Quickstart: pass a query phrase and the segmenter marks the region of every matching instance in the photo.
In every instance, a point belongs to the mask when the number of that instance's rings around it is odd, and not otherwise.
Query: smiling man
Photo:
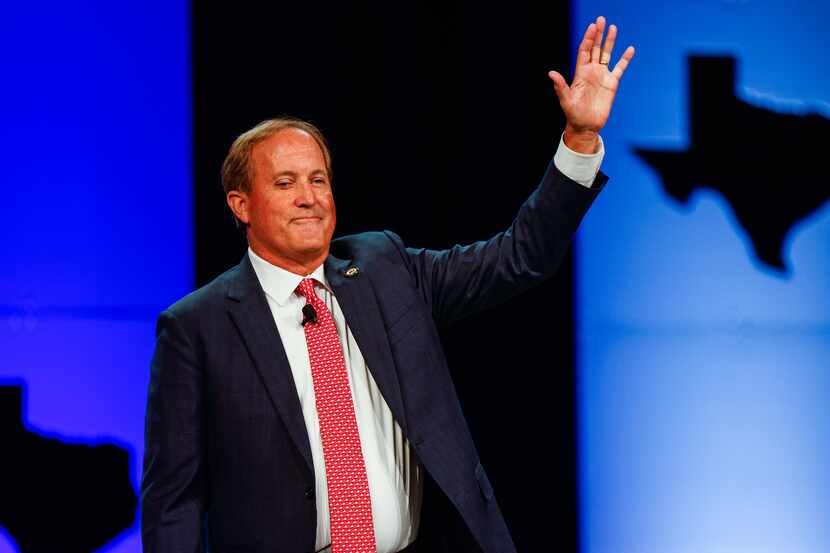
[[[272,264],[296,274],[307,275],[323,263],[328,252],[336,221],[336,211],[331,189],[329,152],[321,133],[311,125],[295,119],[286,118],[264,122],[240,137],[234,144],[223,168],[223,177],[228,204],[236,217],[246,227],[248,240],[252,251],[261,252],[262,258]]]
[[[437,328],[501,302],[553,275],[578,225],[607,179],[597,171],[604,151],[598,133],[607,120],[620,78],[634,52],[628,48],[612,72],[608,67],[617,29],[611,25],[603,47],[604,19],[600,18],[586,30],[571,87],[557,72],[550,75],[568,122],[558,149],[541,182],[507,230],[486,241],[442,251],[408,248],[389,230],[332,239],[336,221],[329,150],[320,131],[307,122],[289,118],[268,120],[237,138],[222,168],[228,206],[245,230],[250,247],[239,265],[167,309],[159,319],[148,399],[142,499],[142,536],[147,553],[400,552],[512,552],[516,551],[463,416],[440,344]]]

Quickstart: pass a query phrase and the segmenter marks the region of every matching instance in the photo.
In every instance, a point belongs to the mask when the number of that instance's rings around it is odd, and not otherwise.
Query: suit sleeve
[[[552,276],[560,265],[574,234],[584,215],[608,179],[601,171],[590,188],[565,177],[551,161],[539,186],[521,207],[514,221],[508,228],[489,239],[464,246],[457,245],[447,250],[437,250],[405,248],[403,255],[415,282],[438,324],[444,326],[475,312],[497,305]]]
[[[178,319],[168,311],[159,316],[156,334],[157,340],[152,362],[145,423],[145,451],[141,487],[143,552],[148,553],[196,553],[202,551],[202,517],[206,502],[204,449],[202,374],[192,345]]]

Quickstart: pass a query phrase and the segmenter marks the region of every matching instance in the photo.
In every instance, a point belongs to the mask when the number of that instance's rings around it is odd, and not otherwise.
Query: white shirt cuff
[[[586,187],[590,188],[595,179],[598,172],[605,153],[604,146],[601,136],[599,136],[599,147],[597,153],[593,154],[584,154],[576,152],[567,147],[564,142],[564,131],[560,139],[559,146],[554,156],[554,164],[561,173],[572,180]]]

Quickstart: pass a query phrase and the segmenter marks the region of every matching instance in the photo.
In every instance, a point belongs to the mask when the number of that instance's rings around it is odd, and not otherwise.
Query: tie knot
[[[308,301],[313,301],[316,299],[314,291],[314,280],[310,278],[304,278],[297,287],[296,292],[301,295],[305,297]]]

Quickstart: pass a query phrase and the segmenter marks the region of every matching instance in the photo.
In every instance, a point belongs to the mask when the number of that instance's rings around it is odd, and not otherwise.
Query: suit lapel
[[[326,277],[345,316],[347,324],[354,336],[370,372],[392,413],[406,435],[407,427],[402,402],[399,382],[387,338],[387,334],[368,272],[359,267],[355,268],[349,260],[345,260],[329,255],[325,265]]]
[[[284,422],[289,434],[306,462],[312,476],[314,471],[309,442],[301,407],[291,369],[269,306],[250,261],[247,252],[239,266],[238,275],[229,288],[228,297],[228,310],[247,347],[269,396]]]
[[[228,310],[247,347],[259,375],[275,408],[283,420],[290,436],[304,459],[311,474],[314,470],[309,441],[293,375],[275,323],[266,299],[249,259],[247,253],[238,267],[237,275],[230,285],[228,295]],[[348,268],[352,267],[351,262],[330,255],[325,264],[325,274],[370,371],[391,412],[406,434],[407,427],[395,365],[387,340],[387,334],[369,277],[364,270],[353,276],[346,276]]]

